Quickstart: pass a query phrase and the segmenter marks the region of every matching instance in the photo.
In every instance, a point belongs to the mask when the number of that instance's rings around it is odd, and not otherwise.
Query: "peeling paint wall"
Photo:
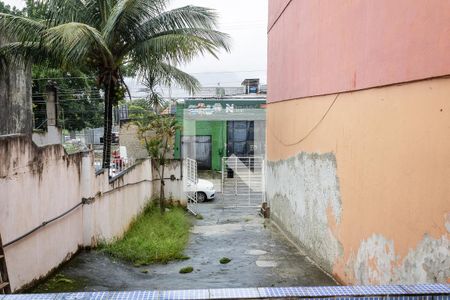
[[[316,262],[342,282],[348,284],[378,284],[401,283],[449,282],[450,278],[450,111],[450,78],[446,77],[346,93],[305,98],[268,104],[267,111],[267,159],[267,197],[271,206],[271,216]]]
[[[24,239],[5,248],[6,258],[10,279],[13,290],[25,287],[32,282],[47,274],[78,251],[79,247],[96,245],[98,241],[120,237],[126,230],[135,216],[142,210],[153,194],[153,175],[150,160],[144,160],[122,175],[110,182],[107,172],[95,175],[93,152],[89,152],[66,155],[61,144],[39,147],[32,143],[31,136],[12,135],[0,137],[0,231],[4,245],[34,228],[72,208],[84,198],[91,198],[92,203],[78,208],[59,220],[49,224]]]
[[[327,218],[330,210],[335,224],[339,224],[341,220],[341,203],[338,179],[336,173],[336,162],[335,157],[332,153],[322,154],[313,154],[301,153],[296,156],[286,160],[268,163],[267,172],[267,194],[271,208],[272,218],[286,230],[296,240],[323,266],[328,270],[332,270],[331,262],[338,258],[342,251],[340,244],[329,227]]]

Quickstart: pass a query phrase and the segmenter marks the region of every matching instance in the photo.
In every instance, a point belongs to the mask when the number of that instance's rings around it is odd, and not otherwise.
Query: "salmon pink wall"
[[[337,0],[331,1],[325,0],[305,1],[271,0],[269,4],[269,14],[268,101],[273,102],[303,97],[355,90],[445,75],[450,74],[450,1],[434,0],[427,1],[421,0]]]
[[[345,284],[405,284],[435,282],[450,283],[450,138],[450,77],[417,81],[405,84],[330,95],[311,97],[268,104],[267,112],[267,177],[266,196],[271,208],[271,218],[321,266]]]

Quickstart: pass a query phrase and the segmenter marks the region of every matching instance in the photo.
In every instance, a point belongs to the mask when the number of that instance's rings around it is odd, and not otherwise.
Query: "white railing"
[[[222,196],[225,202],[227,202],[237,207],[241,206],[250,207],[259,207],[264,201],[265,194],[264,171],[264,161],[262,157],[243,157],[231,156],[222,158]]]
[[[199,214],[198,213],[197,200],[197,185],[198,181],[197,168],[197,161],[190,158],[185,158],[183,165],[183,186],[184,192],[187,198],[187,207],[189,211],[195,215]]]

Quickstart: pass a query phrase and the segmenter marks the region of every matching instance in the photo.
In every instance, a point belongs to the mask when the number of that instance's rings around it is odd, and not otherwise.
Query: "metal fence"
[[[184,192],[188,200],[187,205],[188,210],[195,215],[199,214],[198,213],[197,198],[197,185],[198,181],[197,168],[197,161],[190,158],[185,158],[183,165],[183,186]]]
[[[241,157],[231,156],[231,157],[222,157],[222,192],[223,200],[231,206],[238,207],[260,207],[265,198],[264,181],[264,159],[261,157]]]

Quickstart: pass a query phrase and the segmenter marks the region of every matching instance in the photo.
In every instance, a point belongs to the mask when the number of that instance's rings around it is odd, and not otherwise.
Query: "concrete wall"
[[[450,278],[450,187],[449,183],[450,173],[450,78],[443,78],[341,94],[319,126],[308,135],[330,106],[337,95],[312,97],[270,104],[268,108],[268,153],[267,196],[270,202],[273,219],[318,263],[344,283],[357,284],[413,283],[422,282],[447,282]]]
[[[91,198],[91,203],[78,208],[59,220],[49,224],[24,239],[5,248],[7,262],[11,284],[14,290],[20,289],[46,274],[73,255],[81,246],[95,246],[98,241],[121,236],[134,218],[153,195],[153,176],[151,164],[147,159],[110,182],[106,172],[96,175],[94,168],[94,158],[91,152],[66,155],[61,145],[38,147],[27,136],[1,136],[0,141],[0,210],[0,233],[5,244],[20,236],[46,221],[59,215],[81,202],[83,198]]]
[[[31,69],[30,65],[26,65],[18,61],[10,61],[0,57],[0,135],[20,133],[31,135],[33,126],[32,121],[31,84],[31,80],[27,80],[31,75]],[[6,40],[0,36],[0,46],[6,44]]]
[[[47,131],[39,132],[33,132],[32,135],[32,139],[35,144],[39,146],[43,146],[57,144],[61,144],[62,142],[62,130],[59,128],[55,126],[47,126]]]
[[[174,204],[180,203],[183,207],[187,205],[187,199],[184,193],[182,179],[183,181],[182,166],[182,161],[178,160],[172,160],[169,164],[165,166],[165,196],[167,201],[174,201]],[[160,188],[160,183],[158,175],[156,170],[153,170],[154,178],[154,186],[153,184],[154,192],[154,196],[157,197],[159,196]]]
[[[269,0],[267,137],[268,159],[267,198],[270,202],[273,219],[318,263],[344,283],[355,284],[446,282],[450,281],[450,104],[449,100],[450,90],[450,41],[447,37],[450,30],[450,1],[397,0],[369,0],[303,1]]]
[[[268,102],[272,102],[360,89],[445,75],[449,74],[450,56],[450,41],[448,37],[450,30],[450,1],[434,0],[338,0],[332,1],[324,0],[306,1],[270,0],[269,5],[268,87]]]
[[[129,159],[135,160],[149,157],[147,151],[140,141],[137,136],[138,127],[131,123],[124,123],[120,125],[119,138],[119,142],[120,146],[125,146],[127,150],[127,154]]]

